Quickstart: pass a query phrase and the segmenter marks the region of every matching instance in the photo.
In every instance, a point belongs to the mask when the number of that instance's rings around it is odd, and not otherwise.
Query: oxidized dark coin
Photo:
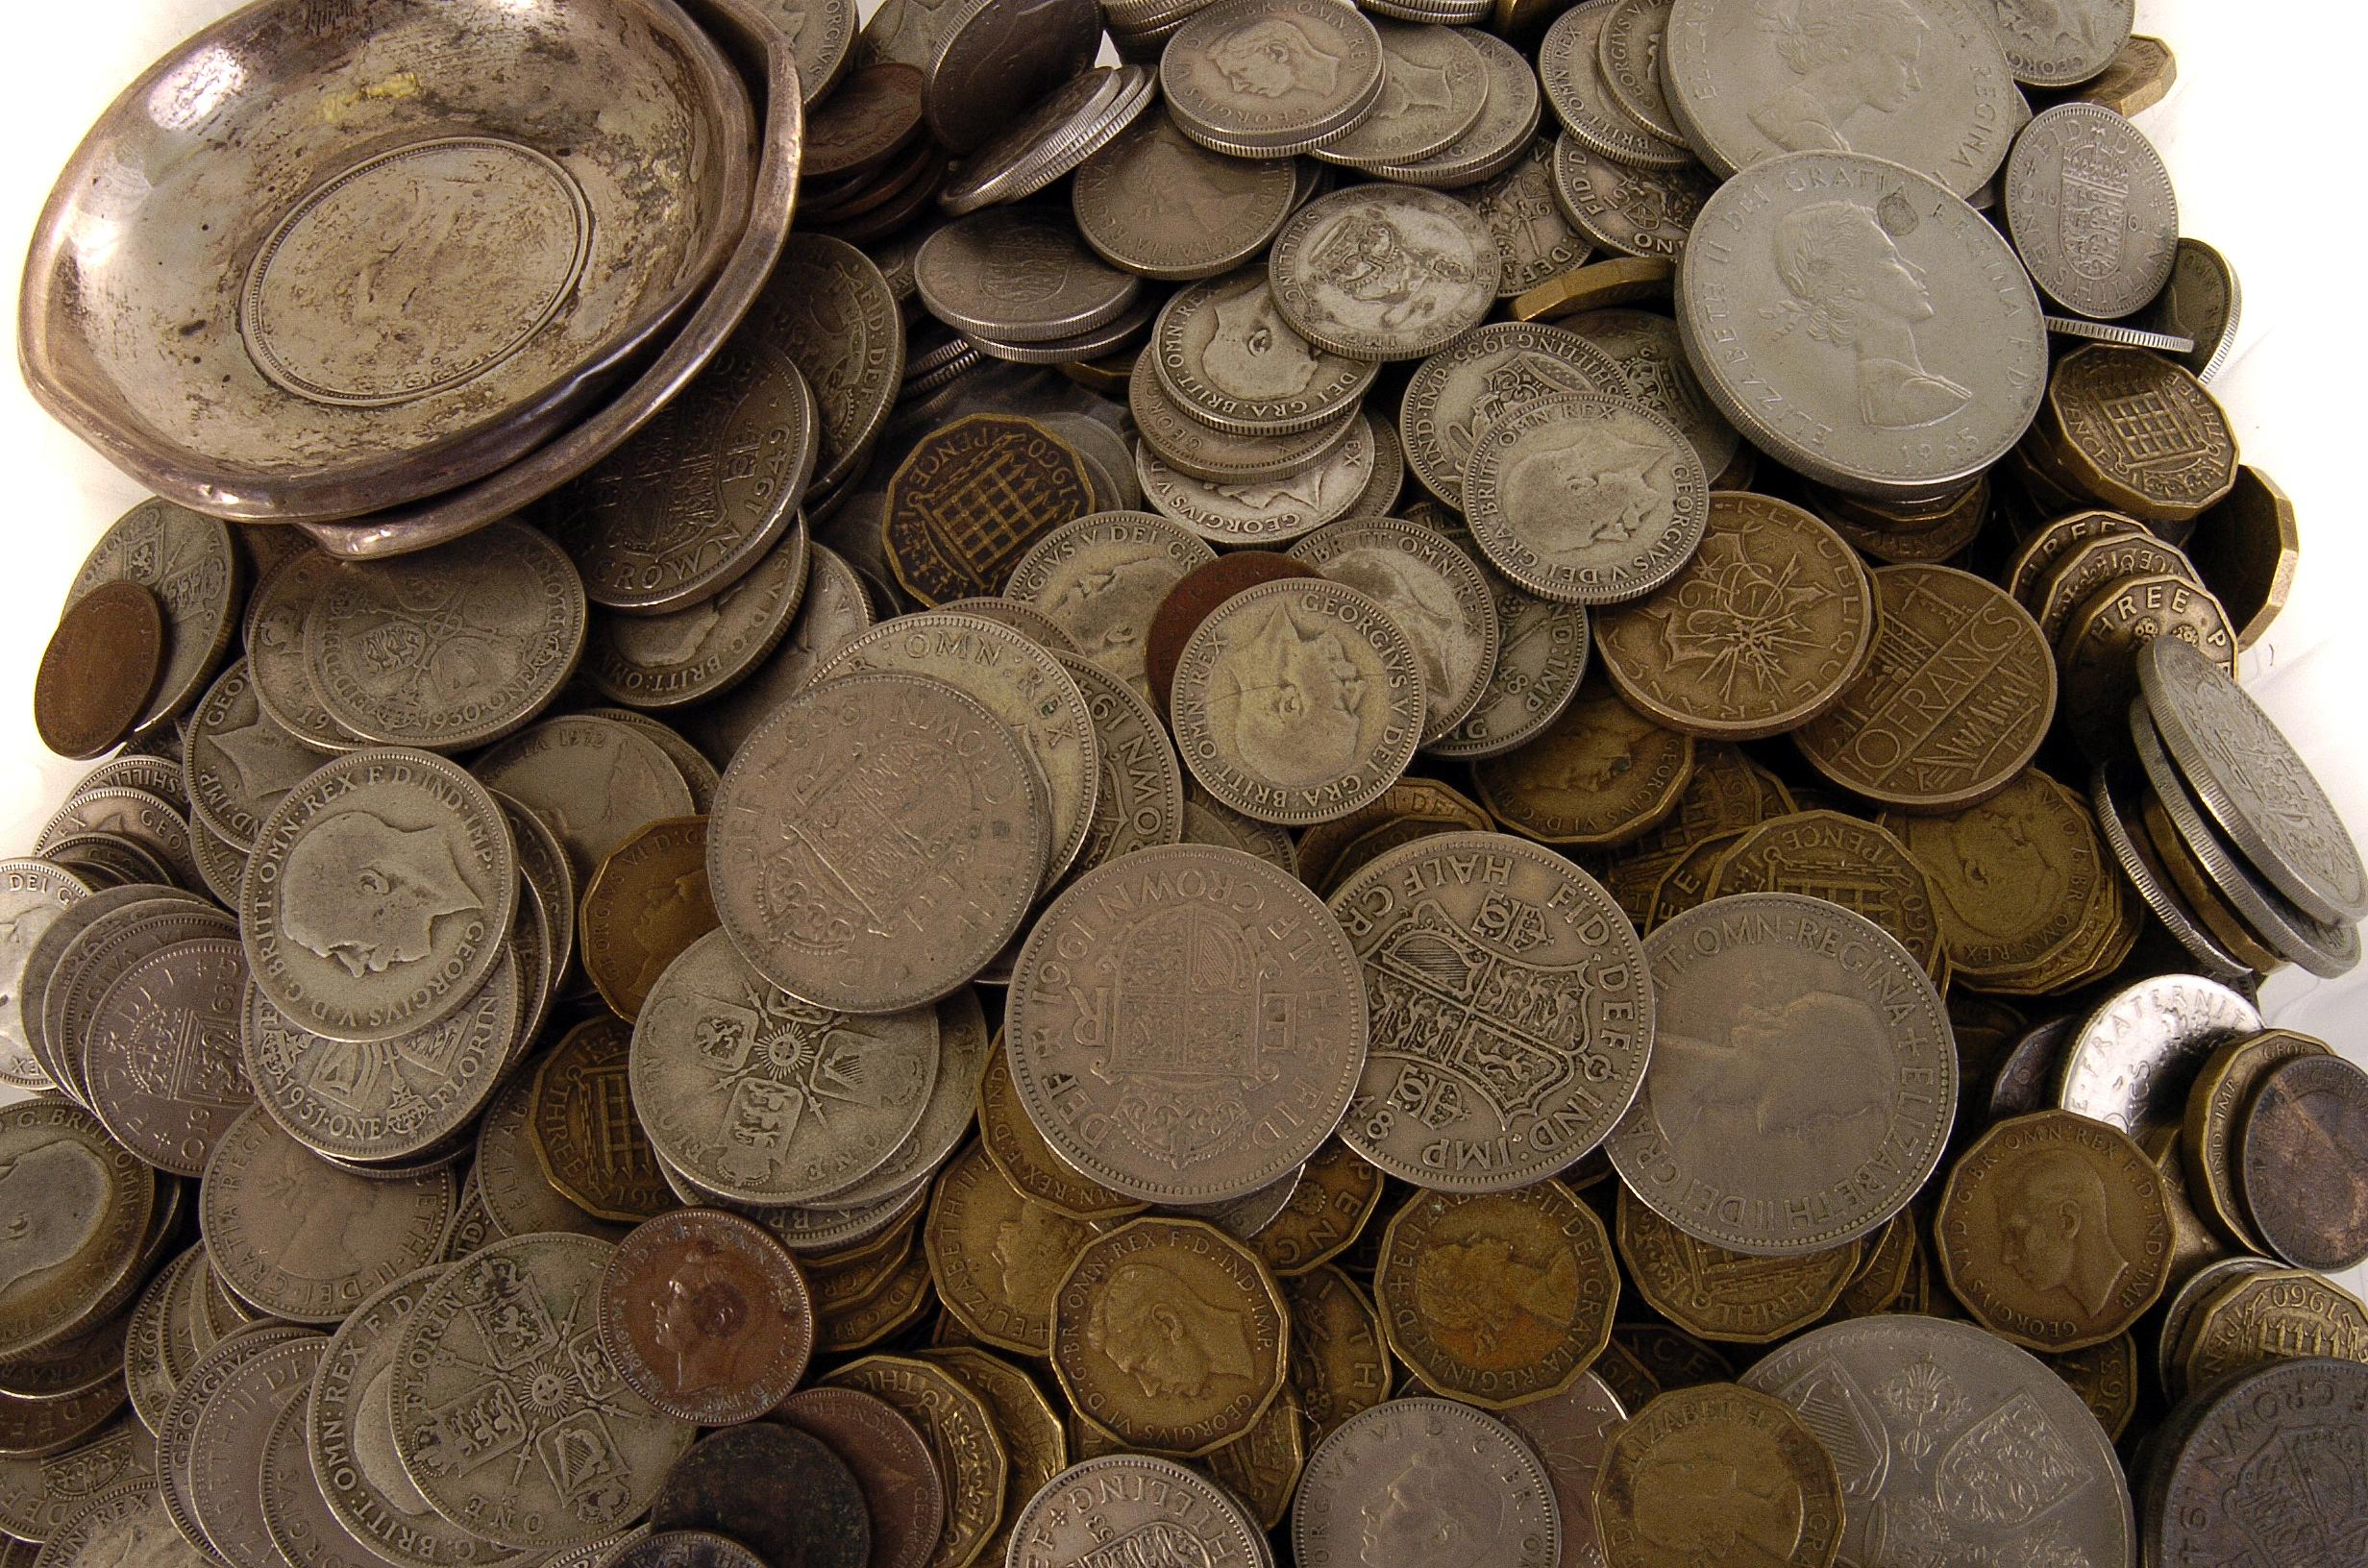
[[[776,1406],[800,1381],[814,1344],[815,1317],[804,1276],[784,1247],[765,1226],[722,1211],[685,1208],[651,1220],[622,1241],[604,1267],[598,1302],[602,1344],[622,1377],[658,1409],[680,1419],[715,1427],[752,1419]]]
[[[1184,648],[1205,618],[1225,601],[1246,589],[1279,579],[1320,576],[1314,568],[1277,552],[1249,550],[1229,552],[1194,570],[1175,582],[1154,611],[1144,640],[1146,673],[1157,713],[1167,715],[1174,672]]]
[[[757,1422],[719,1432],[699,1442],[671,1469],[651,1513],[654,1531],[710,1530],[750,1545],[771,1568],[867,1568],[872,1541],[865,1499],[849,1466],[824,1442],[797,1429]]]
[[[49,750],[77,760],[98,756],[122,739],[136,723],[162,669],[165,623],[155,596],[136,581],[118,580],[103,584],[65,609],[44,651],[35,679],[34,713],[37,730]]]
[[[851,1387],[810,1387],[793,1395],[778,1406],[773,1417],[825,1442],[848,1464],[864,1495],[872,1532],[872,1568],[924,1568],[938,1543],[946,1507],[945,1490],[925,1438],[901,1413],[882,1399]]]
[[[2137,1507],[2143,1562],[2169,1567],[2278,1560],[2329,1563],[2357,1561],[2364,1524],[2356,1457],[2368,1442],[2368,1366],[2329,1357],[2282,1360],[2237,1375],[2189,1397],[2163,1423],[2138,1487]],[[2333,1461],[2342,1480],[2330,1488],[2317,1481],[2321,1455]],[[2274,1531],[2282,1556],[2272,1558],[2259,1546],[2264,1531]]]
[[[977,413],[955,421],[926,434],[889,479],[883,531],[890,565],[901,586],[925,605],[999,592],[1014,564],[1046,531],[1097,509],[1093,486],[1082,459],[1073,447],[1031,419]]]
[[[909,64],[882,61],[851,72],[805,124],[801,174],[805,181],[867,173],[899,151],[921,131],[921,100],[925,78],[921,70]]]
[[[2339,1055],[2300,1056],[2276,1067],[2262,1080],[2238,1138],[2238,1179],[2249,1218],[2274,1253],[2302,1267],[2336,1274],[2368,1259],[2368,1073]]]
[[[653,1532],[622,1548],[608,1562],[608,1568],[787,1568],[786,1564],[769,1564],[738,1541],[708,1531],[692,1529]]]

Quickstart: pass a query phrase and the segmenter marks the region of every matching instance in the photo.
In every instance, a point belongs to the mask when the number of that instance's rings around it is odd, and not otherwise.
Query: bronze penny
[[[594,1216],[628,1226],[654,1218],[675,1206],[635,1112],[629,1090],[629,1028],[614,1017],[600,1017],[577,1026],[540,1062],[533,1075],[526,1125],[544,1176],[561,1196]]]
[[[1174,670],[1186,645],[1206,617],[1237,594],[1264,583],[1288,578],[1319,576],[1315,569],[1278,552],[1251,550],[1231,551],[1190,571],[1171,587],[1154,611],[1143,641],[1146,674],[1156,710],[1163,718],[1169,714]]]
[[[865,1500],[872,1535],[871,1568],[925,1568],[940,1537],[946,1507],[945,1489],[925,1438],[894,1407],[871,1394],[848,1387],[813,1387],[798,1392],[781,1403],[772,1417],[826,1443],[851,1469]]]
[[[2299,1266],[2334,1274],[2368,1260],[2368,1075],[2345,1058],[2330,1054],[2300,1057],[2271,1069],[2255,1096],[2238,1139],[2238,1177],[2247,1215],[2274,1254]]]
[[[682,951],[719,923],[708,890],[705,817],[665,819],[646,824],[612,850],[585,889],[580,913],[581,952],[585,973],[613,1011],[629,1023],[636,1018],[658,976]]]
[[[930,1560],[931,1568],[965,1568],[980,1556],[987,1539],[996,1533],[1002,1518],[1011,1465],[1008,1450],[984,1401],[944,1367],[908,1357],[875,1354],[846,1365],[826,1376],[825,1385],[854,1388],[879,1397],[899,1410],[923,1433],[947,1491],[945,1521]]]
[[[752,1419],[776,1406],[798,1384],[812,1351],[816,1323],[803,1274],[782,1244],[763,1225],[721,1211],[685,1208],[641,1225],[619,1245],[604,1266],[599,1298],[601,1342],[625,1381],[663,1412],[700,1425],[720,1426]]]
[[[2253,1232],[2243,1211],[2237,1164],[2243,1118],[2269,1071],[2299,1057],[2328,1054],[2331,1048],[2316,1038],[2287,1030],[2272,1029],[2237,1035],[2213,1047],[2187,1091],[2180,1142],[2186,1186],[2199,1201],[2203,1215],[2249,1253],[2265,1253],[2269,1250]]]
[[[669,1471],[651,1512],[653,1532],[706,1530],[745,1544],[772,1568],[868,1568],[872,1533],[864,1496],[850,1467],[826,1442],[793,1427],[753,1422],[713,1433],[697,1443]]]
[[[122,739],[139,719],[162,669],[165,623],[155,595],[135,581],[117,580],[101,585],[65,609],[42,655],[35,679],[34,711],[37,730],[49,750],[77,760],[99,756]]]
[[[887,559],[899,584],[925,607],[963,598],[999,594],[1016,563],[1036,541],[1054,527],[1096,510],[1096,497],[1083,459],[1073,446],[1033,420],[1002,414],[970,414],[931,430],[914,447],[887,483],[882,529]]]
[[[2137,1352],[2134,1336],[2127,1333],[2079,1351],[2044,1358],[2044,1362],[2087,1405],[2109,1439],[2118,1440],[2135,1412],[2138,1395]]]
[[[800,173],[804,181],[862,175],[876,167],[919,134],[922,122],[921,96],[926,79],[921,70],[909,64],[884,61],[851,72],[806,121]]]

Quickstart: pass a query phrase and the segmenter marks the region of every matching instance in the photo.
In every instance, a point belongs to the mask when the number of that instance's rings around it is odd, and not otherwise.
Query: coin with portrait
[[[1424,487],[1460,510],[1464,472],[1472,450],[1492,425],[1516,408],[1542,397],[1564,392],[1589,392],[1624,397],[1632,390],[1621,369],[1598,346],[1559,326],[1501,321],[1477,328],[1424,360],[1409,380],[1400,404],[1399,420],[1407,463]]]
[[[1216,275],[1262,251],[1291,212],[1297,184],[1290,159],[1243,159],[1220,154],[1192,141],[1164,109],[1154,106],[1077,167],[1071,187],[1076,226],[1088,244],[1106,260],[1153,280],[1191,280]]]
[[[1385,61],[1377,29],[1361,12],[1340,15],[1315,0],[1228,0],[1202,10],[1177,32],[1160,58],[1160,86],[1170,111],[1186,134],[1213,148],[1244,156],[1272,156],[1299,151],[1343,135],[1369,111],[1384,87]]]
[[[1844,1495],[1837,1463],[1814,1428],[1780,1400],[1733,1384],[1720,1383],[1672,1390],[1646,1404],[1612,1440],[1596,1476],[1591,1502],[1609,1568],[1645,1568],[1671,1561],[1698,1560],[1714,1549],[1757,1565],[1817,1568],[1833,1563],[1843,1531]]]
[[[940,1299],[972,1334],[991,1345],[1038,1358],[1049,1354],[1052,1342],[1052,1308],[1059,1283],[1096,1228],[1024,1195],[975,1144],[957,1154],[939,1176],[923,1230],[922,1242]]]
[[[1040,609],[1076,644],[1078,653],[1148,697],[1152,695],[1145,671],[1146,642],[1154,614],[1170,589],[1187,574],[1217,559],[1213,549],[1187,529],[1151,512],[1117,511],[1091,514],[1064,525],[1037,541],[1013,568],[1004,596]]]
[[[1155,326],[1148,366],[1166,392],[1184,412],[1214,429],[1240,434],[1283,434],[1328,425],[1356,404],[1376,379],[1378,364],[1319,349],[1295,331],[1279,312],[1266,267],[1254,266],[1180,291],[1163,307]]]
[[[1456,540],[1419,525],[1387,518],[1350,518],[1329,524],[1294,545],[1290,554],[1330,579],[1356,588],[1381,606],[1413,646],[1421,669],[1424,690],[1424,744],[1445,737],[1480,701],[1497,661],[1502,630],[1487,576]]]
[[[764,1227],[723,1211],[689,1209],[669,1213],[637,1228],[615,1249],[604,1267],[598,1302],[602,1347],[626,1382],[659,1409],[700,1425],[722,1426],[766,1412],[780,1402],[803,1373],[814,1335],[814,1314],[802,1273],[781,1243]]]
[[[1499,823],[1543,843],[1601,848],[1621,845],[1650,832],[1676,809],[1694,769],[1695,739],[1656,723],[1623,702],[1600,670],[1590,670],[1565,711],[1518,748],[1475,763],[1472,775],[1479,796]]]
[[[1394,1400],[1364,1411],[1336,1430],[1310,1455],[1292,1511],[1292,1539],[1296,1560],[1388,1568],[1413,1563],[1453,1564],[1455,1568],[1552,1568],[1560,1561],[1563,1525],[1546,1467],[1526,1441],[1487,1411],[1450,1400],[1419,1397]]]

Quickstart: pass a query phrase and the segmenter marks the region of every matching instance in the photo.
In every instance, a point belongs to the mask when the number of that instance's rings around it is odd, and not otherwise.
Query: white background
[[[2244,308],[2236,351],[2212,386],[2231,412],[2246,460],[2273,475],[2297,502],[2303,568],[2285,613],[2246,659],[2245,683],[2279,720],[2333,795],[2357,839],[2368,844],[2368,538],[2359,499],[2368,480],[2368,306],[2361,299],[2363,201],[2358,177],[2368,25],[2360,8],[2329,0],[2138,0],[2137,30],[2167,39],[2179,59],[2179,80],[2166,100],[2137,116],[2175,175],[2183,233],[2210,241],[2232,259],[2243,282]],[[38,828],[86,766],[53,758],[38,742],[31,722],[33,676],[69,578],[99,533],[144,493],[38,409],[14,375],[0,375],[0,482],[15,499],[0,508],[0,855],[28,853]],[[0,257],[15,271],[54,175],[87,127],[125,84],[187,33],[236,8],[234,0],[9,0],[6,37],[14,84],[0,99]],[[2368,1063],[2368,967],[2338,983],[2318,982],[2290,968],[2272,978],[2263,1000],[2272,1020],[2318,1035]],[[0,327],[14,363],[14,309]]]

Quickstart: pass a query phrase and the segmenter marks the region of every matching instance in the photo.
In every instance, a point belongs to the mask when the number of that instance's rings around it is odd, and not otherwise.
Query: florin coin
[[[1378,31],[1361,12],[1326,9],[1320,0],[1221,0],[1197,12],[1170,40],[1160,58],[1160,86],[1170,113],[1183,134],[1218,151],[1251,157],[1278,157],[1324,144],[1346,133],[1371,110],[1385,86],[1385,58]]]
[[[1280,435],[1330,427],[1354,408],[1378,375],[1378,365],[1313,347],[1279,315],[1266,267],[1254,266],[1179,291],[1162,307],[1149,353],[1154,378],[1180,412],[1218,430],[1246,435]]]
[[[1564,1527],[1546,1466],[1524,1439],[1489,1413],[1448,1399],[1396,1399],[1366,1410],[1331,1433],[1309,1458],[1292,1511],[1292,1549],[1298,1563],[1344,1562],[1354,1551],[1373,1562],[1411,1563],[1433,1559],[1443,1544],[1473,1568],[1554,1568],[1560,1560]]]
[[[1873,1232],[1906,1204],[1941,1159],[1957,1099],[1956,1061],[1947,1016],[1922,968],[1880,926],[1839,906],[1805,894],[1758,892],[1707,902],[1658,927],[1647,941],[1657,1020],[1652,1057],[1634,1106],[1608,1141],[1613,1164],[1638,1197],[1686,1233],[1736,1251],[1778,1257],[1820,1250]]]
[[[92,1011],[83,1038],[81,1077],[94,1110],[116,1139],[157,1168],[186,1177],[200,1175],[214,1145],[236,1118],[255,1103],[239,1050],[240,1006],[248,985],[245,957],[236,940],[225,937],[179,943],[140,958],[112,982]]]
[[[928,1568],[965,1568],[975,1560],[1002,1519],[1009,1470],[1008,1454],[984,1401],[942,1366],[903,1356],[870,1356],[837,1369],[823,1380],[823,1386],[850,1388],[878,1397],[910,1421],[926,1440],[947,1498],[944,1522]]]
[[[1454,540],[1419,525],[1385,518],[1343,520],[1326,526],[1294,545],[1291,556],[1317,569],[1324,577],[1359,590],[1380,606],[1406,636],[1416,653],[1424,684],[1423,744],[1443,738],[1478,704],[1495,669],[1502,631],[1490,585],[1480,567]]]
[[[1440,351],[1484,319],[1494,301],[1502,267],[1492,232],[1468,205],[1453,197],[1417,187],[1382,184],[1353,187],[1320,198],[1297,210],[1274,242],[1269,262],[1275,305],[1285,320],[1313,344],[1349,357],[1384,360],[1416,358]],[[1371,274],[1377,262],[1390,281],[1385,285]],[[1263,7],[1279,0],[1246,0]]]
[[[190,849],[187,820],[170,803],[141,790],[109,786],[76,793],[49,819],[35,841],[35,855],[57,857],[72,870],[76,862],[62,853],[66,840],[76,839],[104,844],[110,839],[127,841],[120,851],[138,868],[138,880],[149,880],[146,869],[151,862],[168,873],[169,879],[184,887],[195,885],[200,881]]]
[[[188,1436],[188,1461],[183,1497],[202,1538],[222,1560],[237,1564],[268,1559],[276,1553],[263,1521],[260,1481],[265,1441],[278,1415],[304,1401],[328,1340],[326,1335],[307,1334],[248,1358],[228,1372],[205,1403]]]
[[[2263,1077],[2245,1115],[2234,1163],[2248,1218],[2276,1255],[2302,1267],[2335,1273],[2350,1269],[2368,1257],[2368,1075],[2341,1057],[2316,1053],[2276,1066]]]
[[[1554,144],[1542,137],[1531,141],[1511,166],[1469,194],[1468,198],[1495,234],[1501,261],[1498,299],[1509,299],[1584,263],[1591,249],[1589,237],[1570,227],[1554,196]]]
[[[134,1287],[123,1283],[136,1264],[157,1201],[157,1183],[149,1167],[113,1140],[86,1110],[61,1099],[37,1099],[0,1109],[0,1181],[22,1194],[11,1203],[26,1223],[16,1250],[28,1264],[0,1307],[0,1352],[12,1357],[32,1354],[74,1335],[120,1286],[125,1300]]]
[[[1077,167],[1071,185],[1076,228],[1094,251],[1115,265],[1147,278],[1179,281],[1214,276],[1263,251],[1291,213],[1296,183],[1288,159],[1248,159],[1212,152],[1190,139],[1164,108],[1154,108]]]
[[[802,515],[752,571],[713,597],[654,617],[604,613],[592,617],[582,674],[603,695],[635,709],[667,711],[717,696],[741,680],[772,652],[787,630],[802,597],[808,571],[809,544]]]
[[[183,711],[212,677],[239,626],[239,562],[227,525],[153,496],[133,507],[113,523],[86,555],[70,585],[62,613],[110,581],[129,581],[150,591],[165,614],[164,663],[133,728],[145,731],[169,715]]]
[[[1091,514],[1045,534],[1014,567],[1004,595],[1041,610],[1073,640],[1081,655],[1148,698],[1153,693],[1145,672],[1146,642],[1156,611],[1174,584],[1194,569],[1216,560],[1215,552],[1197,537],[1169,520],[1149,513],[1122,511]]]
[[[656,1409],[703,1426],[725,1426],[764,1413],[779,1404],[802,1377],[814,1338],[814,1315],[803,1274],[780,1242],[764,1227],[719,1210],[687,1209],[666,1213],[637,1228],[616,1249],[605,1264],[598,1299],[601,1346],[619,1375]]]
[[[2004,213],[2016,249],[2034,279],[2048,294],[2083,316],[2110,320],[2131,315],[2155,298],[2170,278],[2179,236],[2177,204],[2168,170],[2145,135],[2121,114],[2092,104],[2077,102],[2056,105],[2018,133],[1999,187]],[[2102,227],[2084,219],[2084,192],[2101,189],[2114,191],[2115,221]]]
[[[1591,671],[1565,710],[1519,747],[1474,764],[1475,789],[1492,816],[1507,828],[1544,843],[1602,848],[1624,844],[1650,831],[1676,809],[1694,768],[1695,739],[1653,723],[1623,703],[1598,671]]]
[[[915,1128],[886,1160],[861,1180],[823,1195],[814,1206],[858,1211],[892,1197],[901,1200],[912,1187],[943,1164],[947,1156],[969,1129],[986,1062],[1000,1051],[990,1035],[975,990],[963,988],[935,1004],[939,1024],[940,1052],[938,1076]]]
[[[1788,1257],[1755,1257],[1699,1240],[1661,1217],[1622,1188],[1616,1196],[1616,1219],[1618,1253],[1644,1303],[1705,1340],[1764,1344],[1797,1333],[1822,1318],[1846,1292],[1869,1249],[1863,1240]],[[1896,1215],[1882,1233],[1887,1237],[1905,1217]]]
[[[629,1024],[668,965],[693,942],[718,924],[708,887],[705,817],[686,817],[651,821],[610,852],[585,890],[581,913],[582,955],[585,973],[617,1015]]]
[[[112,747],[128,734],[146,708],[165,658],[163,611],[153,594],[136,582],[120,579],[103,583],[66,607],[41,656],[34,683],[34,719],[42,743],[55,754],[79,759],[96,757]]]
[[[884,1401],[852,1388],[809,1387],[781,1402],[772,1417],[825,1442],[850,1468],[863,1496],[869,1519],[874,1564],[878,1568],[925,1568],[940,1537],[946,1511],[945,1491],[925,1441],[910,1422]]]

